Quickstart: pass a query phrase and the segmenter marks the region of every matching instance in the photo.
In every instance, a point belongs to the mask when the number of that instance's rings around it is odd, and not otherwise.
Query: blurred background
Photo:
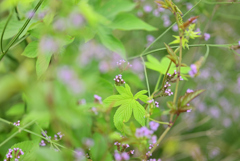
[[[12,15],[2,39],[3,52],[7,49],[9,43],[22,27],[27,19],[31,18],[30,22],[16,40],[0,63],[0,117],[13,123],[21,119],[21,124],[34,133],[20,132],[10,124],[0,121],[0,159],[4,159],[9,148],[20,142],[29,140],[41,146],[41,138],[35,135],[47,129],[47,134],[52,137],[59,132],[63,133],[65,137],[56,142],[68,148],[61,155],[49,150],[45,146],[38,149],[36,153],[25,159],[36,157],[40,160],[77,160],[72,151],[80,148],[87,153],[89,146],[93,151],[89,153],[93,160],[113,160],[114,147],[113,142],[121,139],[113,123],[113,118],[116,108],[106,108],[100,102],[117,91],[114,88],[114,76],[122,74],[124,81],[130,85],[133,94],[147,88],[145,78],[143,63],[139,56],[152,42],[175,22],[174,15],[169,11],[159,7],[154,1],[146,0],[72,0],[68,1],[44,0],[35,15],[33,9],[40,2],[32,0],[5,0],[0,3],[0,35],[4,31],[4,27],[10,15]],[[196,30],[201,32],[201,37],[189,41],[189,44],[229,44],[228,48],[210,46],[208,58],[201,67],[198,74],[180,83],[179,93],[183,95],[187,89],[206,89],[205,93],[195,99],[192,104],[195,108],[189,113],[182,113],[176,123],[153,154],[152,158],[160,158],[164,161],[189,161],[193,160],[222,161],[240,161],[240,127],[239,123],[240,119],[240,28],[240,8],[239,0],[223,1],[236,3],[217,4],[213,2],[224,2],[222,1],[202,1],[196,6],[198,0],[172,0],[183,13],[191,10],[184,18],[184,22],[194,16],[199,16],[196,22]],[[206,47],[202,46],[183,50],[183,62],[189,66],[199,60],[206,52]],[[161,48],[174,40],[173,35],[178,35],[178,27],[174,25],[168,32],[149,48],[149,51]],[[159,109],[155,109],[154,119],[162,121],[168,121],[170,117],[163,112],[167,110],[166,101],[172,100],[173,96],[169,97],[156,99],[159,103]],[[147,73],[151,92],[153,92],[160,73],[147,68]],[[121,72],[117,63],[123,59],[133,66]],[[160,61],[168,53],[164,50],[150,53]],[[166,127],[161,125],[155,134],[159,137]],[[57,145],[44,142],[56,150]],[[86,139],[93,141],[94,145],[88,145]],[[137,148],[129,139],[131,149]],[[132,120],[136,127],[141,127]],[[10,140],[4,141],[14,134]],[[170,88],[174,91],[175,85]]]

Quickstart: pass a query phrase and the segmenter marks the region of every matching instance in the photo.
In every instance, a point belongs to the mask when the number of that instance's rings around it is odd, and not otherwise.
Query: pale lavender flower
[[[209,110],[210,114],[215,118],[219,118],[220,116],[220,111],[218,107],[211,107]]]
[[[75,153],[75,158],[81,161],[81,160],[85,160],[85,154],[83,150],[84,149],[79,148],[74,151],[75,152],[74,155]]]
[[[150,5],[146,5],[143,7],[144,11],[148,13],[152,11],[152,7]]]
[[[74,12],[70,14],[69,19],[71,26],[77,27],[81,27],[84,23],[85,20],[83,16],[79,13]]]
[[[178,25],[174,25],[172,29],[173,31],[177,32],[178,30]]]
[[[91,107],[93,108],[91,110],[95,113],[93,114],[98,115],[98,112],[96,108],[95,107]]]
[[[123,152],[121,155],[122,159],[125,160],[129,160],[130,158],[129,154],[127,152]]]
[[[238,41],[238,45],[240,46],[240,41]]]
[[[211,36],[209,33],[204,33],[204,37],[205,41],[209,40]]]
[[[106,61],[102,60],[104,61],[100,61],[99,65],[99,69],[101,73],[107,73],[111,68],[110,64]]]
[[[40,140],[42,141],[38,144],[41,146],[46,146],[46,144],[44,140]]]
[[[154,102],[154,99],[152,99],[146,102],[148,102],[150,104]]]
[[[188,113],[192,111],[192,109],[190,109],[185,112],[189,112]]]
[[[223,122],[222,123],[224,127],[229,127],[232,123],[231,119],[227,118],[223,119]]]
[[[156,9],[153,11],[153,15],[156,17],[159,17],[160,16],[159,11],[160,10]]]
[[[116,151],[115,151],[114,155],[115,161],[121,161],[122,159],[121,155]]]
[[[155,101],[155,107],[159,108],[157,107],[159,107],[159,102]]]
[[[136,130],[135,136],[139,138],[141,137],[145,137],[150,138],[153,133],[154,132],[150,130],[146,127],[142,127],[137,129]]]
[[[88,138],[84,138],[83,141],[84,145],[88,147],[88,148],[93,146],[94,144],[94,143],[93,139]]]
[[[35,12],[32,10],[28,12],[27,11],[26,17],[28,18],[32,18],[34,16]]]
[[[187,9],[188,10],[192,9],[193,5],[191,3],[187,3],[186,5]]]
[[[100,96],[96,95],[94,95],[94,101],[95,103],[99,103],[102,104],[102,98]]]
[[[197,67],[195,64],[192,64],[190,65],[191,69],[189,72],[189,75],[192,77],[194,77],[197,73],[198,72]]]
[[[198,28],[194,31],[196,32],[200,32],[196,35],[201,35],[201,31],[200,28]]]
[[[52,37],[48,36],[45,36],[41,38],[39,45],[39,49],[40,49],[42,53],[47,54],[52,54],[58,51],[59,46],[58,44]]]
[[[147,35],[147,41],[149,42],[153,42],[155,40],[154,36],[150,35]]]
[[[58,31],[62,31],[66,30],[66,20],[62,19],[64,18],[60,18],[56,20],[53,24],[53,28]]]
[[[149,150],[146,154],[147,158],[148,157],[152,156],[152,154]]]
[[[20,126],[20,120],[19,120],[15,123],[14,121],[13,125],[18,126]]]
[[[151,130],[156,131],[158,129],[159,125],[159,123],[153,121],[152,120],[149,124]]]
[[[195,91],[191,89],[187,89],[186,93],[191,93]]]

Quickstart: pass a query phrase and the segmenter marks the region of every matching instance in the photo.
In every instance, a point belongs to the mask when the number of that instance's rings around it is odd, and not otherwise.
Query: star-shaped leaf
[[[148,97],[145,95],[144,94],[148,92],[145,90],[139,91],[134,97],[133,95],[130,88],[128,84],[125,84],[125,87],[121,86],[115,86],[119,94],[120,95],[113,95],[107,98],[103,101],[104,103],[105,104],[109,106],[115,107],[120,105],[120,106],[117,110],[114,116],[114,124],[118,130],[123,131],[124,131],[124,123],[128,122],[132,115],[132,113],[137,122],[141,124],[143,126],[145,126],[145,117],[144,117],[146,112],[144,108],[137,100],[138,99],[143,100],[141,101],[146,102]]]

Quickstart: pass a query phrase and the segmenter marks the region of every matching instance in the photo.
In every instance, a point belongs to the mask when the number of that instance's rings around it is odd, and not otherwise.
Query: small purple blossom
[[[159,107],[159,102],[155,101],[155,107],[159,108],[157,107]]]
[[[127,152],[123,152],[121,155],[122,159],[125,160],[129,160],[130,158],[129,154]]]
[[[95,107],[91,107],[93,108],[91,110],[95,113],[93,114],[98,115],[98,112],[96,108]]]
[[[151,130],[156,131],[158,129],[159,125],[159,123],[153,121],[152,120],[149,124]]]
[[[72,12],[74,13],[71,13],[69,17],[70,25],[77,28],[78,27],[80,27],[84,24],[85,20],[83,16],[79,13],[78,13]]]
[[[154,99],[152,99],[146,102],[148,102],[150,104],[154,102]]]
[[[33,17],[35,13],[32,9],[31,11],[27,12],[26,17],[29,18],[33,18]]]
[[[177,32],[178,30],[178,25],[174,25],[172,29],[173,31]]]
[[[211,36],[209,33],[204,33],[204,37],[205,41],[209,40]]]
[[[44,140],[40,140],[42,141],[38,144],[41,146],[46,146],[46,144]]]
[[[116,85],[119,86],[123,84],[125,84],[125,82],[122,78],[122,75],[120,74],[114,77],[116,78],[112,79],[114,80]]]
[[[198,72],[197,67],[195,64],[192,64],[190,65],[191,69],[189,72],[189,75],[192,77],[194,77],[197,73]]]

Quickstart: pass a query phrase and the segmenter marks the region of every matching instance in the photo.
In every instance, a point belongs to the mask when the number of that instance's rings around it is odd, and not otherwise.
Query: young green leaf
[[[38,53],[38,42],[34,41],[34,42],[29,43],[26,48],[25,48],[23,53],[21,54],[24,56],[25,56],[29,58],[33,58],[37,57]]]
[[[146,102],[148,97],[145,95],[144,94],[148,92],[145,90],[143,90],[139,92],[134,96],[133,95],[130,88],[128,84],[125,84],[125,87],[121,86],[115,86],[120,95],[113,95],[105,99],[103,102],[105,105],[115,107],[120,105],[120,106],[117,110],[114,116],[114,124],[116,128],[120,131],[124,131],[124,123],[128,122],[132,115],[132,112],[134,117],[143,127],[145,124],[145,117],[144,119],[145,114],[145,110],[144,107],[135,99],[143,99],[145,103]]]
[[[39,54],[39,55],[36,62],[36,71],[38,78],[42,76],[46,71],[49,65],[52,55],[53,54]]]

